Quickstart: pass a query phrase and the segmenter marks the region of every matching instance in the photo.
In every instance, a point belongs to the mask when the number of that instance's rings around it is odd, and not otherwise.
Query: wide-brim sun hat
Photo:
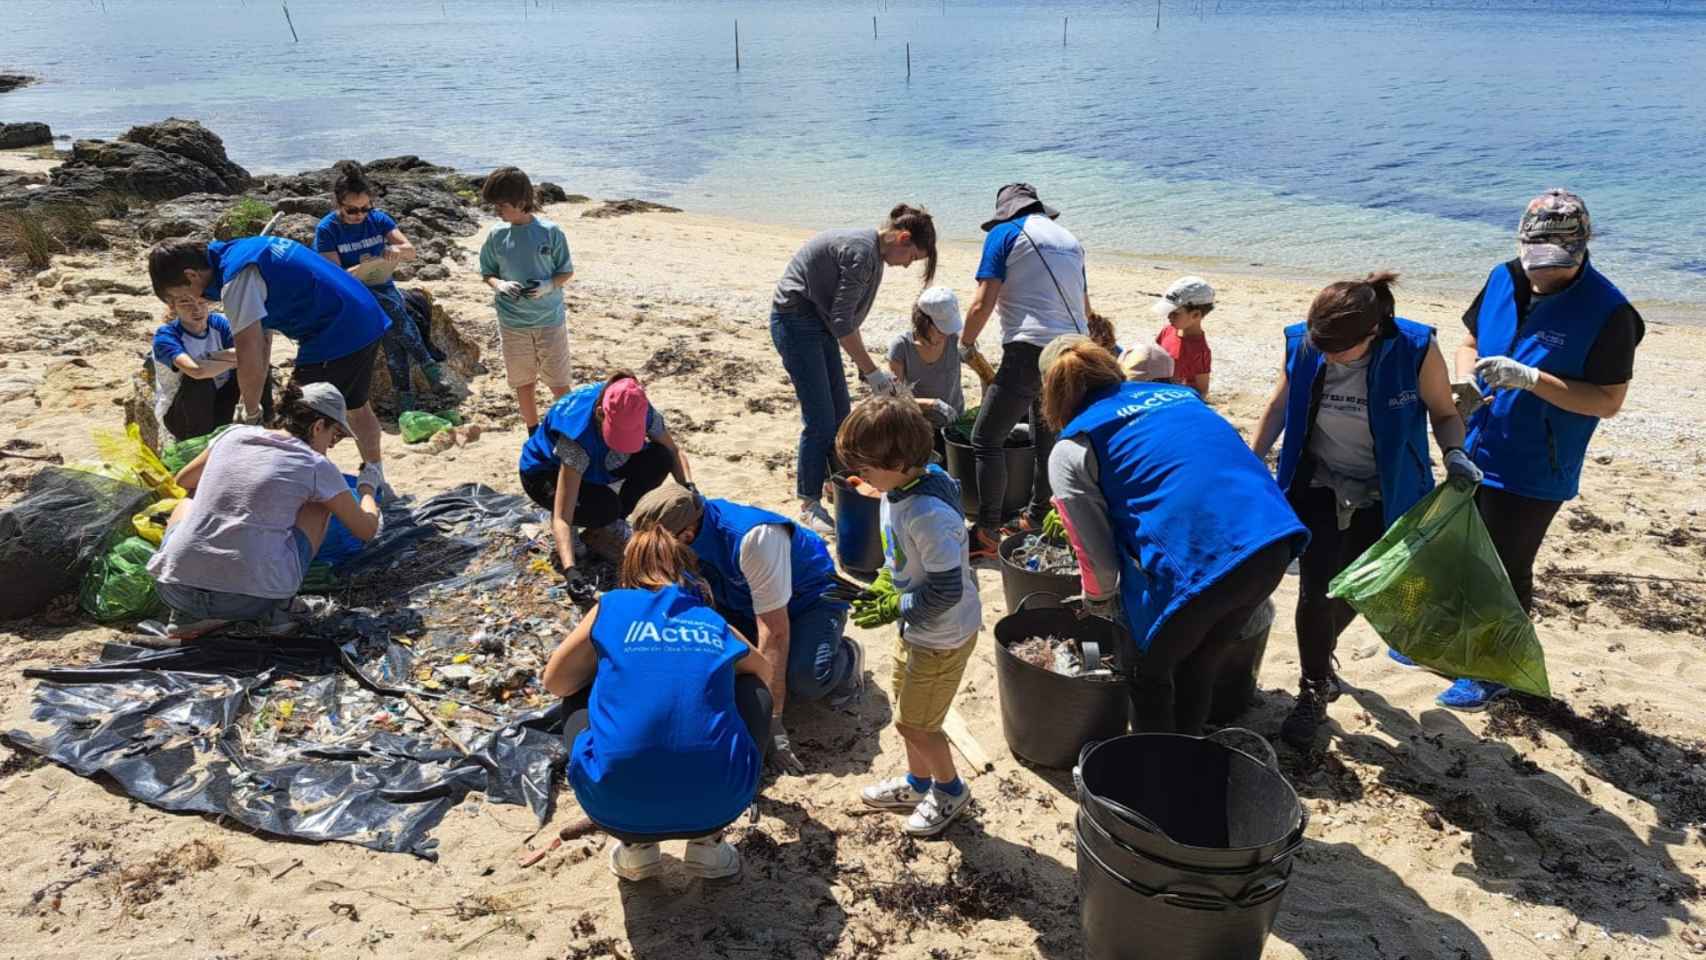
[[[1016,182],[1002,186],[998,191],[994,217],[981,225],[981,229],[986,232],[995,226],[1025,213],[1041,213],[1053,220],[1061,215],[1059,210],[1042,202],[1035,188],[1028,183]]]

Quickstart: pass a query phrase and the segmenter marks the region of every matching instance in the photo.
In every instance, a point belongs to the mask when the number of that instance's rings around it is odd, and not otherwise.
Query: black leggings
[[[570,519],[573,525],[588,529],[602,527],[628,516],[642,497],[658,487],[669,477],[675,466],[674,454],[660,443],[650,443],[611,474],[623,481],[619,492],[606,485],[583,482],[580,486],[574,516]],[[560,471],[554,468],[521,474],[521,484],[530,499],[548,511],[553,511]]]
[[[1536,557],[1550,524],[1562,505],[1560,501],[1540,500],[1482,486],[1477,493],[1477,505],[1518,599],[1525,611],[1531,611],[1533,592],[1533,568]]]
[[[1029,513],[1039,521],[1050,509],[1051,490],[1048,477],[1048,461],[1056,438],[1047,428],[1040,408],[1041,377],[1038,367],[1041,347],[1018,342],[1004,345],[1002,361],[993,382],[985,388],[979,413],[971,434],[979,501],[977,524],[993,531],[1002,524],[1008,481],[1005,444],[1014,427],[1029,415],[1035,465]]]
[[[1308,527],[1312,539],[1300,559],[1299,597],[1295,620],[1302,678],[1319,683],[1327,681],[1331,671],[1331,660],[1339,636],[1357,615],[1347,602],[1327,597],[1330,581],[1378,540],[1384,533],[1383,507],[1379,502],[1354,512],[1348,529],[1338,529],[1336,498],[1329,488],[1309,486],[1305,479],[1298,480],[1289,499],[1300,520]]]
[[[1145,653],[1127,658],[1135,664],[1130,680],[1135,732],[1167,732],[1199,736],[1210,712],[1214,688],[1228,655],[1238,648],[1238,642],[1253,613],[1281,582],[1293,556],[1289,538],[1263,548],[1184,605],[1166,620]]]
[[[774,702],[768,689],[755,674],[737,674],[735,678],[734,699],[736,709],[762,755],[767,757],[771,743],[770,723]],[[564,699],[565,712],[564,741],[572,754],[575,737],[590,726],[589,707],[592,686],[590,682],[584,689]],[[728,825],[724,824],[716,829],[658,834],[631,834],[600,826],[607,833],[626,843],[650,843],[678,839],[694,839],[714,834]],[[692,797],[683,797],[684,802],[691,803]]]

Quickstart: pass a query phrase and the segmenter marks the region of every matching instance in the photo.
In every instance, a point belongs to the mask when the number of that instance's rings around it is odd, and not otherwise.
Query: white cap
[[[347,408],[345,398],[335,385],[321,382],[308,384],[302,387],[303,400],[306,406],[325,417],[334,421],[347,435],[354,436],[347,420]]]
[[[1153,303],[1152,310],[1157,316],[1166,317],[1179,307],[1192,306],[1206,306],[1214,303],[1215,295],[1213,288],[1207,281],[1199,277],[1188,276],[1176,280],[1168,289],[1164,295]]]
[[[1134,347],[1125,351],[1120,358],[1120,365],[1128,380],[1137,382],[1169,380],[1173,376],[1174,360],[1165,349],[1152,342],[1145,347]]]
[[[937,329],[950,337],[963,331],[964,324],[957,298],[952,289],[944,286],[927,288],[919,297],[917,303],[918,308],[930,317]]]

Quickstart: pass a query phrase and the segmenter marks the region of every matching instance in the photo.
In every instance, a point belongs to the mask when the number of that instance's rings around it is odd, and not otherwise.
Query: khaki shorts
[[[532,386],[541,379],[555,392],[563,392],[573,386],[567,332],[564,324],[541,327],[511,328],[500,324],[499,328],[507,381],[511,389]]]
[[[896,723],[927,732],[940,731],[976,646],[976,633],[959,647],[948,651],[916,646],[898,638],[893,655],[892,689],[895,701]]]

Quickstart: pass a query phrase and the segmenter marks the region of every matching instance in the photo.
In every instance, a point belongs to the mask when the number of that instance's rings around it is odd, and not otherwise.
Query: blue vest
[[[1098,460],[1102,491],[1121,556],[1121,604],[1138,651],[1145,651],[1171,615],[1263,548],[1282,540],[1291,540],[1295,555],[1308,543],[1308,535],[1268,471],[1229,423],[1208,407],[1191,387],[1157,383],[1127,383],[1090,394],[1090,404],[1059,434],[1063,439],[1084,435]]]
[[[1369,426],[1374,443],[1385,526],[1389,527],[1433,489],[1434,479],[1427,451],[1428,410],[1419,395],[1419,371],[1434,338],[1434,328],[1396,317],[1396,330],[1371,344],[1372,357],[1368,369]],[[1277,476],[1280,489],[1290,492],[1306,452],[1313,423],[1316,384],[1328,360],[1309,341],[1306,324],[1299,323],[1286,328],[1288,390],[1284,436]]]
[[[223,287],[249,265],[257,266],[267,287],[263,328],[278,331],[298,344],[298,365],[322,363],[348,356],[380,340],[391,321],[364,285],[304,245],[283,237],[254,237],[208,244],[213,276],[205,295],[214,299],[221,298]]]
[[[739,564],[740,545],[746,535],[759,525],[776,524],[789,530],[792,538],[791,567],[793,595],[787,607],[790,617],[818,604],[822,595],[834,585],[835,569],[824,541],[816,534],[768,511],[719,499],[706,499],[704,503],[704,514],[692,548],[701,562],[701,570],[712,588],[717,609],[747,619],[756,618],[750,588]]]
[[[673,586],[656,591],[626,589],[607,592],[601,598],[591,636],[599,660],[589,699],[589,727],[575,737],[568,763],[568,780],[584,813],[601,826],[631,834],[712,831],[734,820],[754,800],[762,764],[762,757],[734,704],[735,662],[749,651],[724,620],[697,597]]]
[[[594,415],[595,409],[605,386],[603,382],[580,387],[556,400],[541,419],[539,426],[524,443],[519,460],[520,473],[547,471],[555,472],[562,466],[555,449],[558,438],[567,438],[579,445],[587,454],[590,462],[582,480],[586,483],[608,485],[615,479],[606,467],[610,451]],[[647,418],[651,418],[652,408],[648,405]]]
[[[1566,411],[1523,389],[1504,389],[1472,417],[1466,448],[1485,473],[1484,484],[1521,496],[1550,501],[1567,501],[1577,496],[1580,473],[1598,418]],[[1480,357],[1505,356],[1565,379],[1583,379],[1589,353],[1610,316],[1628,301],[1589,261],[1571,286],[1534,304],[1520,330],[1517,325],[1516,293],[1510,272],[1503,264],[1494,268],[1488,278],[1477,321],[1476,335]]]

